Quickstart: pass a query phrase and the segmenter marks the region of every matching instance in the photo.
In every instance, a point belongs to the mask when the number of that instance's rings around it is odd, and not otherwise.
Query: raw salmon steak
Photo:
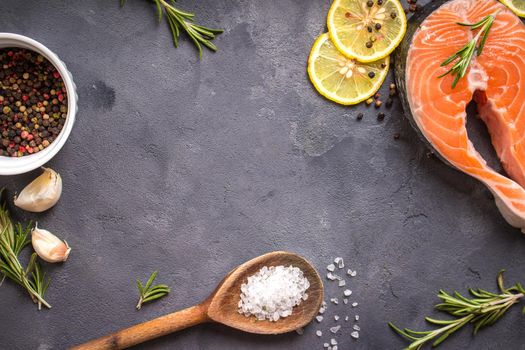
[[[417,28],[408,33],[404,46],[405,54],[398,54],[401,68],[396,72],[398,83],[404,87],[404,107],[415,125],[438,154],[454,167],[484,183],[493,194],[498,208],[509,223],[525,231],[525,26],[517,16],[496,0],[454,0],[430,5],[430,12]],[[449,70],[451,65],[442,68],[440,64],[475,37],[477,31],[457,24],[459,22],[474,23],[499,10],[481,55],[474,57],[465,77],[460,80],[456,87],[452,88],[454,77],[450,74],[442,78],[438,77]],[[472,100],[476,101],[480,116],[486,125],[496,152],[509,178],[493,170],[476,150],[468,136],[466,126],[466,107]]]

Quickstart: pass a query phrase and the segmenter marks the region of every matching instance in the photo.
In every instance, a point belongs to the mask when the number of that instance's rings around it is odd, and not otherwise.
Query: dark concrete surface
[[[272,250],[292,250],[311,260],[323,274],[334,256],[342,256],[359,275],[348,281],[358,307],[329,308],[327,316],[360,314],[361,338],[356,341],[349,337],[351,322],[337,336],[341,349],[401,349],[406,343],[388,329],[387,321],[418,329],[428,327],[423,320],[437,301],[434,294],[441,288],[464,291],[468,287],[496,288],[494,278],[500,268],[508,268],[508,282],[525,281],[523,269],[525,237],[505,223],[484,186],[427,155],[427,150],[405,120],[397,102],[382,123],[376,120],[377,111],[361,105],[352,109],[336,105],[320,97],[309,84],[305,65],[313,40],[324,30],[329,1],[278,0],[264,1],[233,0],[179,1],[181,8],[197,11],[201,23],[226,29],[216,42],[220,50],[216,55],[206,51],[200,63],[191,44],[184,38],[179,49],[172,48],[167,25],[154,22],[154,8],[144,0],[131,0],[120,10],[117,0],[53,0],[45,1],[1,0],[0,30],[27,35],[47,45],[67,63],[79,88],[79,115],[70,141],[49,165],[61,173],[65,189],[60,203],[49,212],[35,216],[14,209],[17,219],[31,219],[67,240],[73,248],[70,258],[63,266],[45,266],[53,280],[46,297],[54,308],[39,312],[20,288],[7,281],[0,288],[0,349],[61,349],[202,301],[229,270],[245,260]],[[309,326],[303,335],[259,336],[246,334],[217,325],[200,326],[136,347],[142,349],[321,349],[333,320]],[[496,325],[474,337],[465,329],[442,345],[441,349],[523,349],[525,320],[517,306]],[[169,296],[138,311],[134,309],[137,298],[135,278],[145,279],[155,268],[159,270],[158,282],[167,283],[174,290]],[[0,183],[13,193],[37,175],[38,171],[22,176],[0,178]],[[366,112],[362,122],[354,120],[358,111]],[[317,329],[324,330],[323,340],[314,336]],[[475,144],[487,143],[484,136],[478,136]],[[483,135],[483,127],[471,131]],[[338,289],[330,285],[329,296]]]

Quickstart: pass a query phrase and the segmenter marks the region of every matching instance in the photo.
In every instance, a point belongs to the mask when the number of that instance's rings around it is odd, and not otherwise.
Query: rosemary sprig
[[[478,22],[473,24],[458,22],[457,24],[462,26],[469,27],[473,30],[480,29],[475,37],[459,50],[442,63],[441,66],[446,66],[455,61],[455,64],[446,72],[437,77],[441,78],[449,74],[456,77],[455,78],[452,85],[452,89],[456,87],[460,79],[464,77],[475,53],[479,56],[482,52],[486,42],[490,30],[499,11],[498,9],[495,13],[487,16]],[[478,42],[481,37],[481,40],[478,46]]]
[[[195,14],[181,10],[175,7],[175,0],[150,0],[155,3],[157,11],[157,17],[160,24],[164,15],[166,15],[168,24],[172,33],[173,41],[174,46],[177,48],[181,31],[185,31],[199,51],[199,58],[202,58],[202,45],[213,51],[217,51],[217,47],[211,42],[217,35],[223,33],[223,30],[219,29],[214,29],[196,24],[194,22]],[[120,0],[120,5],[123,6],[126,0]]]
[[[446,320],[439,320],[428,317],[424,318],[428,322],[440,326],[440,328],[428,331],[416,331],[406,328],[402,330],[391,323],[388,325],[396,332],[412,341],[412,342],[405,350],[420,350],[428,342],[433,340],[432,347],[438,346],[452,334],[464,326],[470,323],[474,325],[473,333],[476,334],[482,328],[493,324],[502,317],[511,306],[519,302],[525,295],[525,290],[522,285],[518,283],[509,288],[504,288],[503,276],[504,270],[499,272],[497,279],[500,294],[491,293],[482,289],[475,290],[469,289],[472,299],[467,298],[457,292],[451,295],[440,289],[438,296],[443,302],[436,305],[436,309],[447,313],[457,318]],[[525,314],[525,307],[523,311]]]
[[[170,292],[170,288],[166,285],[162,284],[156,285],[151,285],[155,279],[157,275],[158,271],[154,271],[149,278],[144,287],[139,279],[137,279],[137,285],[139,292],[139,300],[136,306],[136,310],[140,310],[143,304],[143,303],[155,300],[160,298],[166,295]]]
[[[27,267],[25,270],[19,259],[20,252],[31,242],[28,238],[31,230],[31,223],[24,227],[18,222],[15,226],[12,222],[4,202],[0,207],[0,273],[2,273],[4,278],[6,277],[23,287],[38,306],[39,311],[44,306],[51,309],[51,306],[45,301],[44,296],[46,290],[50,282],[50,278],[46,279],[46,274],[42,272],[35,252],[31,257]],[[0,198],[3,191],[4,190],[0,190]]]

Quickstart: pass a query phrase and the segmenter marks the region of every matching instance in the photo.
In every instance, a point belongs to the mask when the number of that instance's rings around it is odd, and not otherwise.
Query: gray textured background
[[[339,307],[336,313],[342,316],[359,314],[362,331],[358,342],[349,337],[349,325],[337,336],[341,349],[400,349],[406,344],[386,327],[387,320],[418,329],[427,327],[422,318],[430,312],[438,289],[495,288],[494,278],[499,268],[508,268],[508,282],[525,281],[523,267],[525,240],[519,231],[506,225],[484,186],[427,155],[425,148],[403,118],[398,101],[382,123],[376,120],[377,111],[365,107],[347,108],[326,101],[315,92],[308,80],[305,67],[312,41],[322,32],[329,1],[274,0],[270,1],[179,1],[180,7],[198,12],[199,22],[226,29],[216,42],[220,49],[215,55],[207,51],[200,63],[191,44],[185,38],[177,51],[171,45],[167,26],[155,24],[152,5],[142,0],[131,0],[120,10],[117,0],[67,0],[43,1],[1,0],[0,30],[27,35],[47,45],[67,63],[79,88],[79,115],[70,140],[50,165],[64,176],[64,195],[56,207],[43,215],[30,215],[14,210],[19,219],[32,219],[66,239],[73,248],[70,260],[62,266],[46,266],[54,279],[46,297],[54,309],[38,312],[25,293],[8,281],[0,289],[0,349],[61,349],[196,303],[204,299],[226,272],[241,262],[268,251],[285,249],[304,255],[321,270],[336,256],[342,256],[359,274],[350,283],[357,309]],[[217,325],[205,325],[160,339],[138,348],[149,349],[321,349],[323,341],[314,336],[316,328],[326,330],[334,321],[308,327],[304,335],[258,336],[245,334]],[[496,325],[473,338],[467,329],[444,343],[443,349],[525,349],[522,344],[525,319],[516,307]],[[160,270],[158,280],[173,287],[170,296],[137,312],[135,278],[145,279],[155,268]],[[6,186],[12,194],[39,173],[35,172],[24,176],[0,178],[0,186]],[[354,120],[359,109],[367,114],[361,123]],[[483,128],[473,128],[472,134],[483,134]],[[401,133],[401,140],[392,139],[395,132]],[[338,288],[328,287],[329,295]]]

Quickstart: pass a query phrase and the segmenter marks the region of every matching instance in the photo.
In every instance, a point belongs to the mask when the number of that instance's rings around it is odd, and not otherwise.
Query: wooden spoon
[[[315,268],[306,260],[298,255],[286,252],[278,251],[263,255],[246,262],[230,272],[222,281],[211,295],[201,304],[121,330],[109,335],[72,348],[72,350],[105,350],[124,349],[167,334],[206,322],[217,322],[247,332],[261,334],[279,334],[289,332],[300,328],[311,322],[318,312],[323,299],[323,283]],[[246,282],[248,276],[253,275],[264,266],[277,266],[280,265],[288,266],[292,265],[301,269],[310,283],[310,287],[307,291],[308,299],[293,309],[292,315],[274,322],[266,321],[257,321],[255,317],[246,317],[238,313],[238,303],[240,299],[240,290],[241,284]]]

